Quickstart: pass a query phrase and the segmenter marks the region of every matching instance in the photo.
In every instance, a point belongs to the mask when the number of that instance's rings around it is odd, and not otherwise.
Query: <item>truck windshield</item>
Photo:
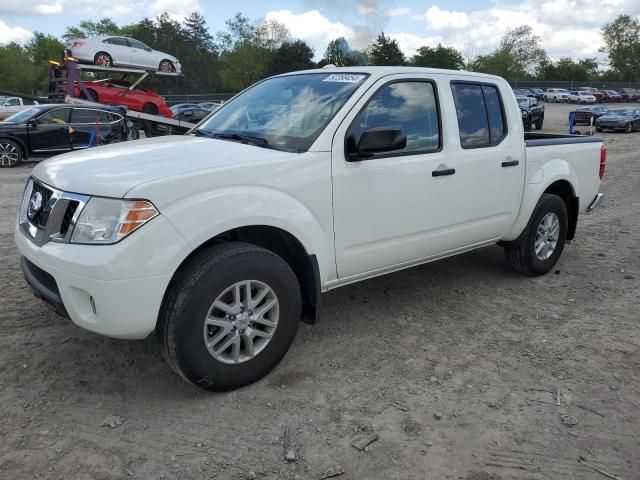
[[[194,133],[234,141],[242,141],[264,147],[297,152],[307,151],[329,122],[369,75],[360,73],[329,73],[296,74],[271,78],[259,83],[225,104],[195,129]]]

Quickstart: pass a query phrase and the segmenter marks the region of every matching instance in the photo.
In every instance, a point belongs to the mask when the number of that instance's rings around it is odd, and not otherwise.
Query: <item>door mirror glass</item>
[[[37,120],[35,119],[31,119],[27,121],[27,126],[34,128],[37,126]]]
[[[407,142],[407,136],[401,128],[397,127],[386,127],[373,127],[366,130],[362,133],[357,145],[356,151],[356,156],[365,156],[392,151],[405,149]]]

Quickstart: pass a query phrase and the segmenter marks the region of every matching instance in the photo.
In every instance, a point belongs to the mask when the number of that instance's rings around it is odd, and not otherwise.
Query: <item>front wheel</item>
[[[11,140],[7,139],[0,139],[0,168],[14,167],[20,164],[23,158],[23,154],[22,149],[19,144]]]
[[[222,391],[237,388],[256,381],[272,370],[286,354],[296,334],[301,314],[301,296],[298,281],[290,266],[280,257],[265,249],[250,244],[233,242],[213,246],[197,254],[184,265],[172,281],[162,306],[157,329],[158,338],[166,360],[176,372],[189,382],[207,390]]]
[[[165,60],[160,61],[159,67],[159,71],[163,72],[167,72],[174,73],[176,70],[175,65],[169,60]]]
[[[568,218],[566,206],[561,198],[552,194],[543,194],[535,208],[526,227],[516,240],[504,244],[505,259],[514,270],[525,275],[534,276],[545,274],[553,268],[561,254],[566,241],[568,226]]]

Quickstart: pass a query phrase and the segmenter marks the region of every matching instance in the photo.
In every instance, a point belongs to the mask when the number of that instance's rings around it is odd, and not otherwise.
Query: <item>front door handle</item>
[[[508,167],[520,165],[518,160],[511,160],[509,161],[505,161],[501,163],[502,167]]]
[[[432,171],[432,176],[435,177],[442,176],[446,176],[455,174],[455,169],[451,168],[450,169],[446,169],[436,170]]]

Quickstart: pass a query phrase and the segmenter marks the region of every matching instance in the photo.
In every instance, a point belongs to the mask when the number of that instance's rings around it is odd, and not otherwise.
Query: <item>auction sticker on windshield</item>
[[[362,81],[367,75],[351,74],[332,74],[323,79],[324,82],[333,82],[352,83],[356,83]]]

